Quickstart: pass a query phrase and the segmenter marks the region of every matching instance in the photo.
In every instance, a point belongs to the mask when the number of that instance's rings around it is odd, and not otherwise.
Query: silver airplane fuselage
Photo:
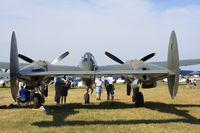
[[[81,59],[79,66],[82,71],[93,71],[97,70],[97,66],[96,61],[94,57],[91,53],[88,52],[84,54]],[[95,78],[94,76],[86,76],[82,77],[83,84],[84,83],[87,87],[88,88],[92,88],[92,86],[94,82]]]

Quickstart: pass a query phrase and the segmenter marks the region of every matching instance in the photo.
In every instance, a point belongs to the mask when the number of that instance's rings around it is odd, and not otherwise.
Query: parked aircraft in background
[[[180,75],[184,75],[183,76],[192,74],[192,73],[196,71],[188,70],[180,70],[179,73]]]
[[[6,87],[6,83],[4,83],[10,81],[9,75],[10,76],[8,72],[7,74],[8,69],[2,70],[1,68],[0,70],[0,84],[2,84],[2,87]]]
[[[61,60],[69,54],[69,52],[65,52],[65,53],[54,60],[50,64],[46,61],[35,61],[21,54],[18,54],[17,45],[16,37],[13,31],[11,42],[10,63],[6,62],[0,62],[0,68],[10,69],[11,87],[12,96],[15,101],[17,100],[18,92],[18,82],[20,81],[26,83],[26,89],[34,93],[33,99],[34,107],[39,107],[44,101],[44,97],[46,93],[48,83],[50,82],[52,77],[62,75],[78,77],[81,77],[82,81],[87,87],[84,96],[85,103],[89,103],[89,90],[94,82],[95,77],[106,76],[110,76],[117,75],[122,76],[126,79],[128,93],[133,87],[133,95],[132,99],[137,107],[141,107],[144,106],[144,100],[143,95],[140,91],[140,86],[143,88],[152,88],[157,86],[156,81],[161,79],[168,78],[168,85],[170,94],[173,99],[176,95],[178,90],[179,72],[179,67],[182,66],[200,64],[200,59],[184,60],[179,60],[178,48],[176,36],[174,31],[173,31],[170,38],[168,53],[168,60],[165,62],[155,62],[147,63],[146,61],[151,58],[156,54],[152,53],[144,57],[139,60],[132,60],[125,63],[115,56],[108,52],[105,52],[106,55],[112,59],[120,64],[115,65],[99,66],[96,63],[94,56],[89,52],[84,54],[82,58],[79,66],[65,66],[53,65],[57,62]],[[18,63],[18,55],[22,59],[26,61],[31,64],[24,64]]]
[[[184,82],[186,82],[186,78],[185,78],[181,75],[179,75],[179,83]],[[166,78],[162,80],[165,82],[168,82],[167,78]]]

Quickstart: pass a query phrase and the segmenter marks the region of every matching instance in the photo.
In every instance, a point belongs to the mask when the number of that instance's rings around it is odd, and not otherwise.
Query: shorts
[[[61,90],[61,96],[67,96],[68,94],[68,89],[70,88],[63,86]]]
[[[96,93],[102,93],[102,87],[100,86],[96,86]]]
[[[106,87],[107,95],[114,95],[114,89],[112,85],[109,85]]]

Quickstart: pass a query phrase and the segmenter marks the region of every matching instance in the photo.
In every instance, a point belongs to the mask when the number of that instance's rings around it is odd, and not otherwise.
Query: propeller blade
[[[154,56],[155,56],[156,53],[152,53],[148,55],[140,59],[140,60],[144,62],[148,60]]]
[[[18,79],[17,78],[12,76],[13,77],[10,77],[11,91],[12,96],[15,101],[17,100],[18,93],[19,89],[18,84]]]
[[[18,82],[17,77],[14,75],[19,71],[18,60],[18,56],[17,58],[18,54],[17,43],[15,32],[13,31],[11,39],[10,55],[10,77],[11,93],[14,100],[16,101],[18,94],[18,84],[17,86]]]
[[[65,58],[66,56],[70,54],[70,51],[68,51],[64,53],[58,57],[53,60],[50,64],[54,64]]]
[[[8,70],[9,69],[5,69],[5,74]]]
[[[33,60],[28,57],[21,54],[18,54],[18,57],[27,62],[30,63],[34,62],[34,60]]]
[[[121,64],[123,64],[125,63],[118,58],[110,53],[106,51],[104,52],[105,54],[106,55],[113,60]]]

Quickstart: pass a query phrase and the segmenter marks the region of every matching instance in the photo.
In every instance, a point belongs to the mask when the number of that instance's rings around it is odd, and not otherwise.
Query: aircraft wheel
[[[40,94],[35,94],[34,98],[33,99],[33,108],[39,108],[42,104],[42,98]]]
[[[138,107],[143,107],[144,105],[144,101],[143,94],[140,92],[138,92],[135,96],[135,106]]]
[[[48,85],[44,91],[44,94],[47,98],[48,95]]]
[[[89,103],[90,98],[88,93],[85,93],[84,96],[85,103]]]
[[[129,84],[127,84],[127,96],[130,96],[131,92],[131,85]]]

